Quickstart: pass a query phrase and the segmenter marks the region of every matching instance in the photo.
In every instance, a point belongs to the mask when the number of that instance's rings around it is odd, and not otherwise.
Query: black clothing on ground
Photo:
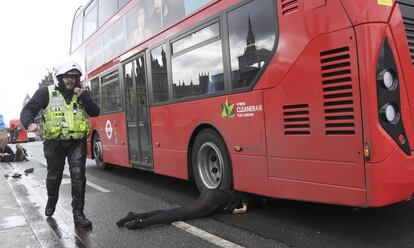
[[[12,174],[11,177],[16,178],[20,178],[21,177],[21,173],[17,172],[16,172]]]
[[[13,151],[10,146],[7,145],[1,148],[0,149],[0,153],[6,153],[9,155],[5,155],[0,158],[0,161],[3,162],[10,162],[14,161],[15,155]]]
[[[48,87],[44,87],[37,90],[33,96],[29,101],[24,107],[20,115],[20,121],[27,129],[29,125],[33,123],[36,116],[39,111],[46,108],[49,102],[49,98]],[[100,108],[92,99],[90,95],[87,91],[84,91],[78,99],[80,103],[84,106],[86,112],[89,116],[94,117],[98,116],[100,112]],[[66,90],[60,83],[58,89],[60,91],[68,105],[71,102],[74,92]]]
[[[227,213],[234,213],[235,209],[245,207],[244,212],[247,208],[248,202],[235,192],[230,193],[228,192],[216,189],[212,189],[203,192],[197,200],[185,206],[167,210],[159,210],[143,213],[139,213],[129,212],[126,217],[123,218],[116,223],[118,227],[125,226],[129,229],[137,229],[156,224],[169,223],[208,216],[216,212]],[[252,207],[257,207],[259,204],[253,204]],[[253,202],[257,201],[251,198]]]

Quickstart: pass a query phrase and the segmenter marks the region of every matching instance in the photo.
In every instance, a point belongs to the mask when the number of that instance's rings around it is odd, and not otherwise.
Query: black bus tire
[[[92,150],[94,157],[95,162],[97,167],[101,170],[105,170],[109,169],[109,165],[103,161],[103,154],[102,145],[100,139],[100,137],[98,133],[96,133],[93,137]]]
[[[233,180],[231,162],[228,150],[223,140],[217,132],[211,129],[203,129],[197,136],[193,146],[191,155],[193,176],[199,191],[203,192],[208,189],[215,189],[215,188],[227,191],[232,190],[232,182]]]

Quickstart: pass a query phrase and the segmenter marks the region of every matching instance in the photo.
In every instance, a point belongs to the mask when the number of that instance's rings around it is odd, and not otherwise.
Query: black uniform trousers
[[[46,185],[48,197],[50,199],[58,199],[59,193],[59,188],[61,183],[66,157],[68,161],[71,178],[72,202],[73,212],[83,214],[85,195],[86,178],[85,175],[86,151],[86,139],[82,139],[78,140],[48,140],[44,141],[44,155],[47,161],[47,172]]]

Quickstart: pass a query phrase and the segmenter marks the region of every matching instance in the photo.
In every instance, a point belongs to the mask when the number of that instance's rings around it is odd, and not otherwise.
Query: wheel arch
[[[228,153],[230,161],[230,168],[232,172],[233,170],[232,161],[230,152],[225,139],[224,138],[222,134],[217,127],[210,123],[201,123],[194,129],[190,137],[187,148],[187,164],[188,180],[190,181],[194,181],[194,176],[192,166],[192,160],[191,155],[192,157],[192,151],[194,144],[196,138],[200,132],[206,129],[211,129],[215,131],[217,133],[224,143]],[[233,183],[234,177],[232,180],[232,188],[234,183],[234,181]]]
[[[90,150],[91,148],[91,159],[95,159],[95,156],[93,151],[94,139],[95,135],[99,135],[99,133],[95,128],[92,132],[90,138],[91,136]]]

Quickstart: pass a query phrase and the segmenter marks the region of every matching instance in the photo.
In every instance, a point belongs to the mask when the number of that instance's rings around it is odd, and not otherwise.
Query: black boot
[[[75,225],[83,227],[88,227],[92,226],[92,222],[86,218],[83,211],[84,209],[85,195],[86,179],[84,176],[84,168],[78,167],[72,167],[70,169],[72,180],[71,184],[72,186],[72,204],[74,221]]]
[[[58,200],[59,190],[60,184],[62,179],[61,178],[57,178],[52,174],[47,176],[50,177],[46,179],[46,185],[47,189],[48,199],[45,210],[45,215],[49,217],[50,217],[54,214],[56,205]]]
[[[85,217],[84,213],[80,211],[74,210],[73,214],[74,222],[75,225],[83,227],[90,227],[92,226],[92,222],[88,219]]]
[[[45,210],[45,215],[49,217],[50,217],[54,214],[56,205],[58,200],[58,198],[56,197],[49,197],[47,202]]]

